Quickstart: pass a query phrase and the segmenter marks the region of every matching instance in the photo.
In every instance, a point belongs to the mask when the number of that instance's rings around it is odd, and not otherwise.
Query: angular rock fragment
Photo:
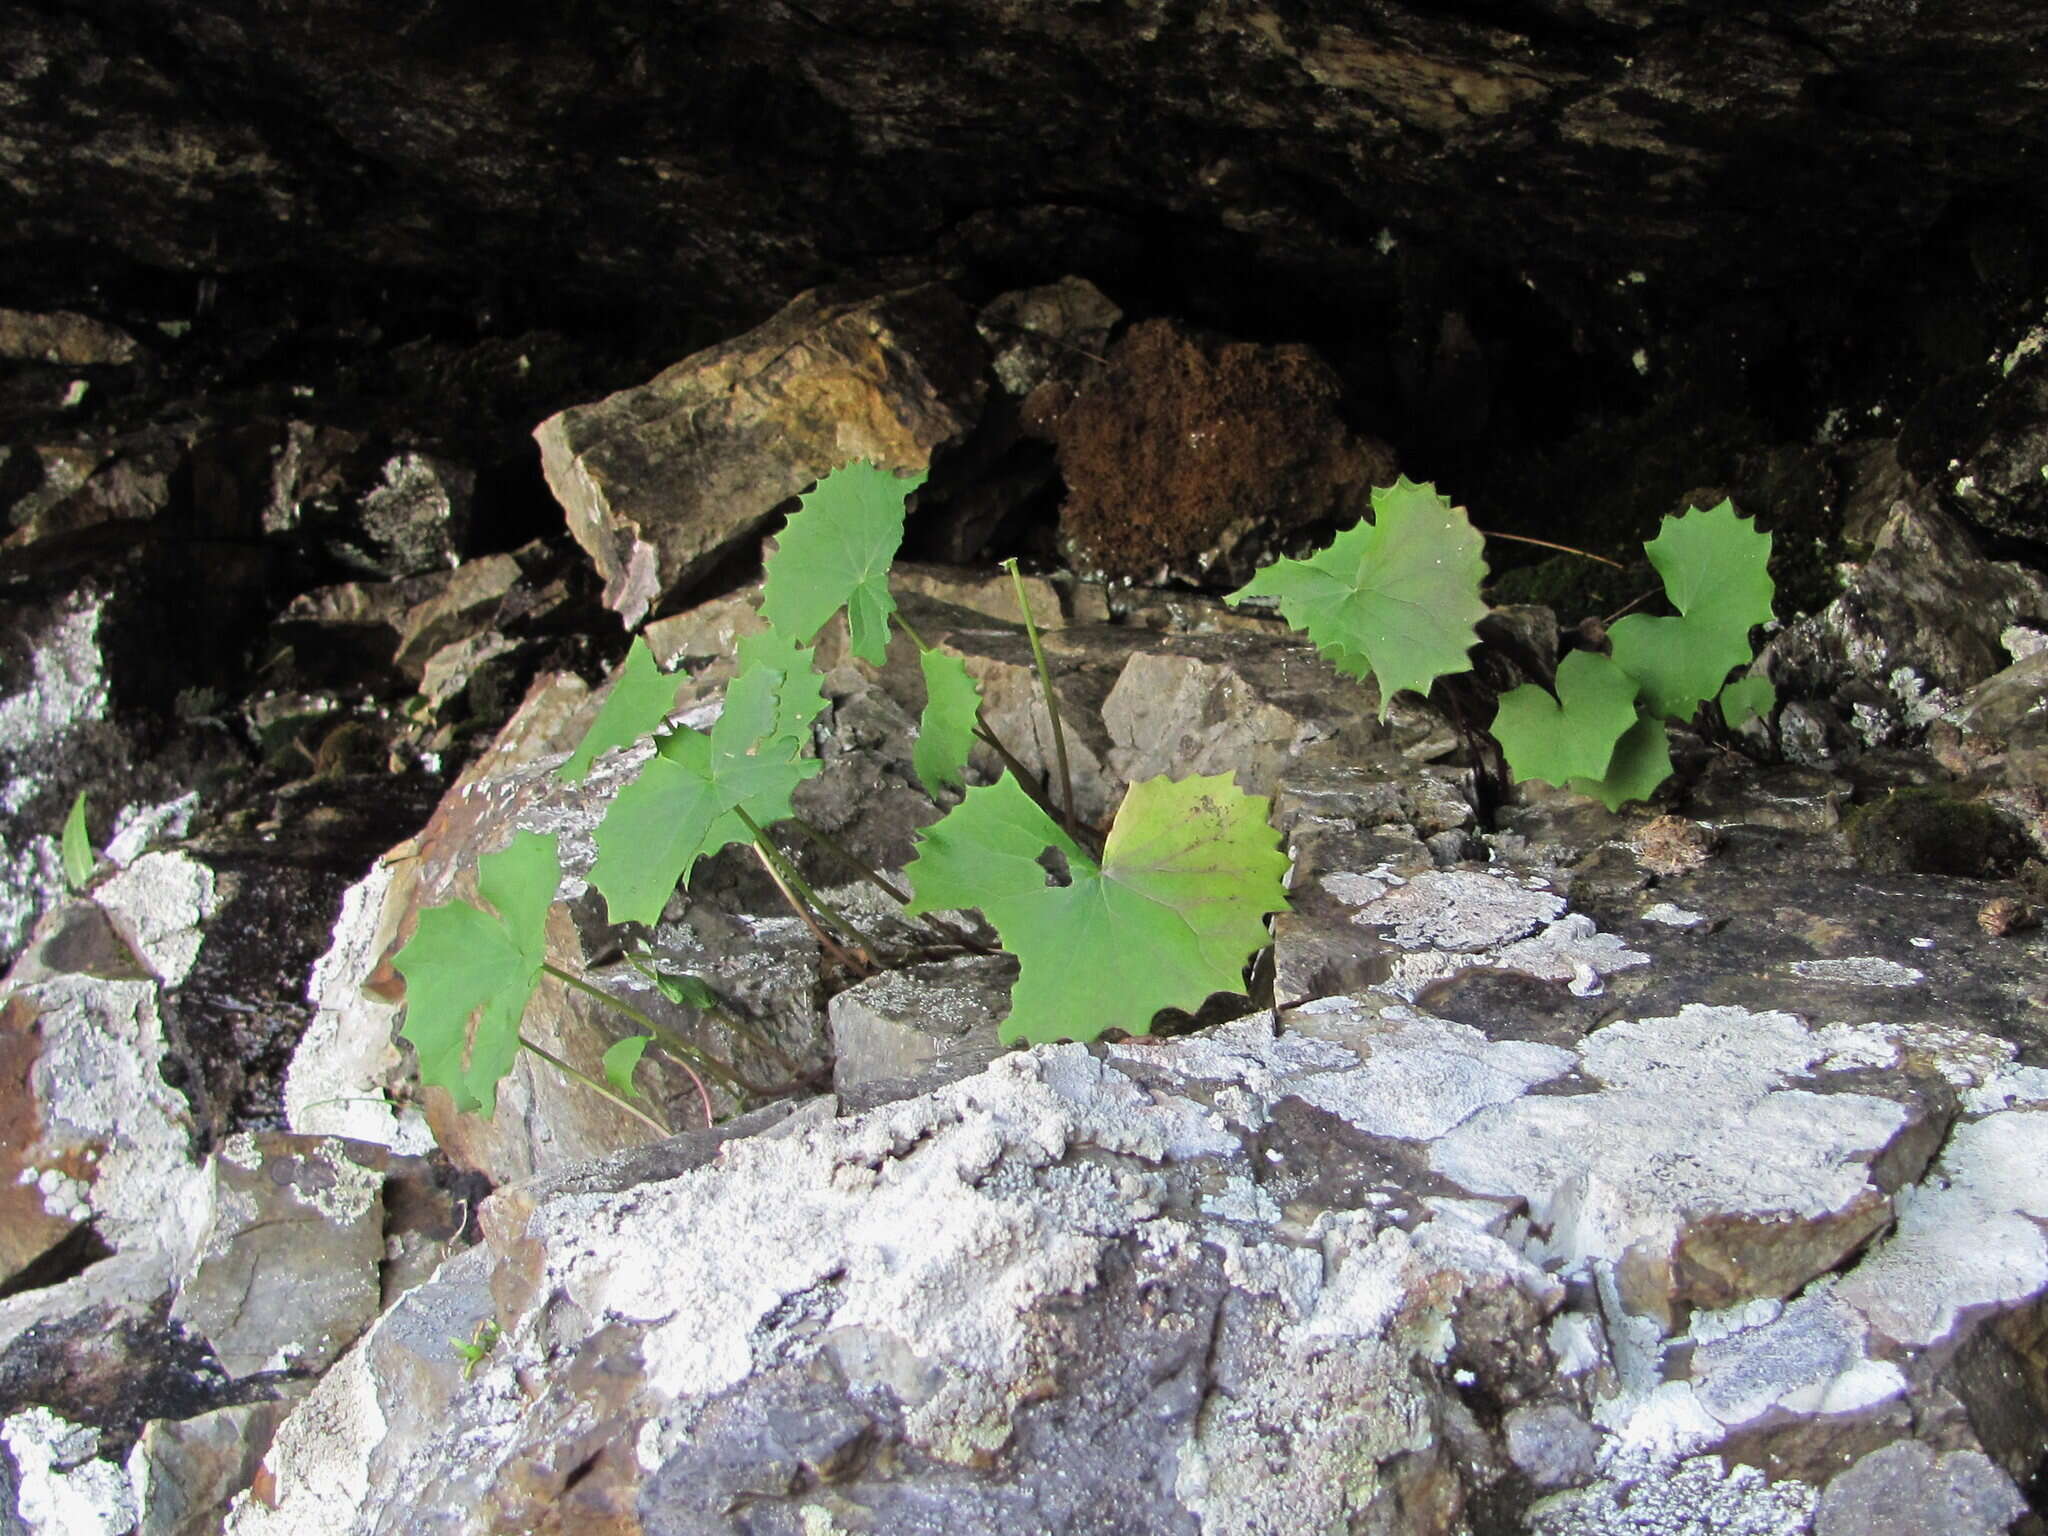
[[[860,458],[903,472],[925,469],[935,448],[964,435],[977,420],[984,392],[985,349],[966,310],[944,288],[926,286],[863,300],[819,289],[803,294],[755,330],[676,364],[643,386],[553,415],[536,430],[545,474],[574,534],[605,581],[604,601],[631,627],[688,589],[723,557],[747,544],[782,504],[832,468]]]

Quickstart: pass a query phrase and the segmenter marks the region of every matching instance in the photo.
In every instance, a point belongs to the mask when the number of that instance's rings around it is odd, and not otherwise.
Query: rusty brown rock
[[[1160,319],[1133,327],[1058,422],[1059,462],[1069,488],[1061,522],[1081,564],[1110,576],[1149,580],[1165,572],[1198,585],[1239,585],[1288,534],[1320,522],[1351,522],[1364,512],[1371,485],[1392,483],[1396,467],[1391,448],[1351,434],[1336,415],[1341,386],[1330,368],[1308,348],[1222,341]]]

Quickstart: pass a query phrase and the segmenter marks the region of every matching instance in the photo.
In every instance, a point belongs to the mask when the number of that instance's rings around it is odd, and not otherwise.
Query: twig
[[[1532,537],[1474,528],[1483,537],[1518,542],[1577,556],[1604,564],[1618,570],[1626,570],[1625,566],[1619,562],[1572,546]]]

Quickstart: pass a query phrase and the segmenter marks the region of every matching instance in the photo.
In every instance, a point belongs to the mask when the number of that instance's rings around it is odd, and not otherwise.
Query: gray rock
[[[111,325],[68,311],[38,313],[0,308],[0,357],[15,361],[38,362],[73,368],[125,364],[135,359],[139,351],[133,337]]]
[[[1850,574],[1842,594],[1820,613],[1794,622],[1765,646],[1758,663],[1784,698],[1808,700],[1809,714],[1780,727],[1786,750],[1808,764],[1825,766],[1873,747],[1915,741],[1928,725],[1955,707],[1963,694],[2007,664],[2000,636],[2013,624],[2048,611],[2048,582],[2022,565],[1984,560],[1968,531],[1951,515],[1912,499],[1896,503],[1867,561]],[[1971,594],[1969,603],[1956,603],[1958,591]]]
[[[1538,1488],[1553,1489],[1590,1480],[1601,1436],[1576,1411],[1559,1403],[1513,1409],[1504,1419],[1507,1453],[1514,1466]]]
[[[1052,378],[1076,379],[1107,350],[1111,333],[1122,318],[1122,310],[1084,278],[1068,276],[1058,282],[1000,295],[981,308],[975,325],[991,348],[993,373],[1008,393],[1021,399]]]
[[[631,626],[679,594],[728,554],[752,541],[781,505],[828,471],[856,458],[905,472],[925,469],[935,448],[964,435],[979,417],[986,352],[965,309],[948,292],[930,285],[864,301],[819,290],[803,294],[754,331],[677,363],[641,387],[553,415],[536,430],[544,472],[573,532],[605,581],[604,601]]]
[[[916,1097],[983,1069],[1005,1049],[997,1035],[1018,970],[1008,956],[966,956],[887,972],[836,995],[828,1006],[833,1050],[833,1087],[850,1110],[863,1110],[899,1098]]]
[[[1962,1450],[1940,1454],[1922,1442],[1901,1439],[1868,1454],[1829,1483],[1815,1515],[1814,1536],[1919,1536],[1940,1531],[1945,1536],[2002,1536],[2029,1508],[2013,1481],[1978,1451]]]
[[[204,1337],[231,1376],[323,1370],[376,1317],[381,1301],[377,1270],[385,1255],[382,1158],[338,1140],[273,1133],[241,1133],[228,1139],[207,1165],[206,1221],[198,1230],[170,1312],[173,1320]]]
[[[290,1403],[279,1401],[218,1409],[183,1419],[153,1419],[128,1458],[127,1471],[141,1512],[134,1536],[217,1536],[233,1497],[248,1487]]]

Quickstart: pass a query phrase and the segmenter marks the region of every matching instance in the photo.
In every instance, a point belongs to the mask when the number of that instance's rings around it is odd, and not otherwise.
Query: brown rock
[[[1111,350],[1107,366],[1087,385],[1057,423],[1059,461],[1070,491],[1061,520],[1079,562],[1115,577],[1151,580],[1168,573],[1199,585],[1238,585],[1287,534],[1321,521],[1351,521],[1363,513],[1371,485],[1392,483],[1396,468],[1392,451],[1377,441],[1353,437],[1335,413],[1342,386],[1326,364],[1305,346],[1268,347],[1198,335],[1170,320],[1138,324]]]
[[[561,412],[536,428],[544,472],[573,532],[605,580],[604,600],[630,626],[690,586],[762,529],[779,507],[829,470],[859,458],[902,472],[924,469],[935,447],[964,435],[977,421],[985,391],[985,350],[967,310],[945,289],[929,285],[864,300],[824,289],[802,294],[760,327],[676,364],[644,385]]]

